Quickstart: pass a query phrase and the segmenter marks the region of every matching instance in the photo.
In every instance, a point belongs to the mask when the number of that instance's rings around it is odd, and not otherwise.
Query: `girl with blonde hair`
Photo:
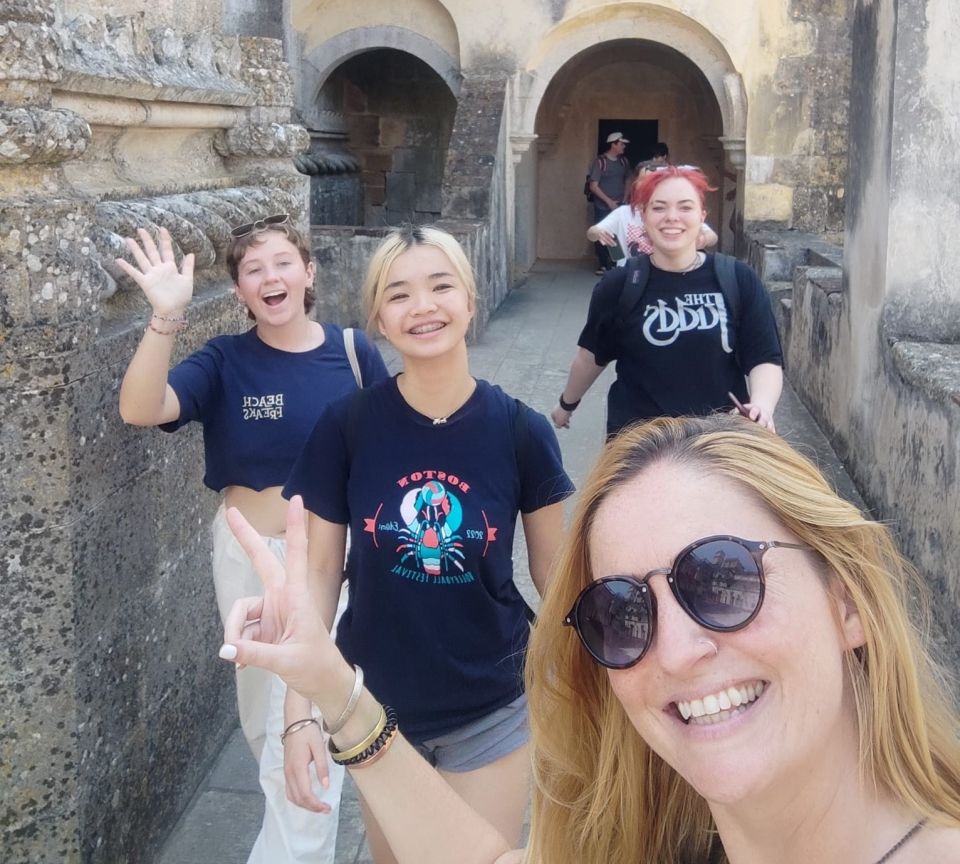
[[[697,418],[662,419],[627,429],[605,448],[588,480],[531,640],[526,671],[530,696],[535,786],[530,845],[525,853],[508,852],[504,840],[437,784],[395,733],[350,768],[402,862],[535,862],[541,864],[817,862],[821,864],[910,864],[960,860],[960,749],[957,706],[948,698],[954,686],[926,648],[924,621],[912,624],[907,610],[923,595],[917,576],[896,550],[887,528],[870,521],[835,494],[816,468],[775,435],[739,417]],[[240,602],[230,616],[221,657],[272,667],[299,691],[325,694],[336,711],[346,702],[350,674],[299,595],[303,557],[291,558],[286,585],[279,566],[265,573],[269,614],[286,624],[289,640],[277,646],[272,631],[248,624],[264,610]],[[332,748],[348,748],[376,725],[377,701],[366,693]],[[255,552],[256,540],[237,517],[230,521],[245,547]],[[415,784],[417,801],[401,800],[408,783]]]
[[[518,513],[522,519],[531,578],[541,593],[562,535],[562,501],[574,488],[563,470],[557,439],[548,421],[496,387],[470,375],[466,339],[478,301],[473,271],[456,238],[434,227],[407,227],[390,232],[372,257],[363,291],[370,329],[376,328],[400,354],[404,367],[399,375],[331,405],[322,415],[292,470],[283,494],[301,494],[309,514],[311,586],[320,600],[321,619],[330,626],[342,579],[341,565],[348,525],[351,533],[348,604],[339,625],[337,643],[354,668],[351,692],[359,693],[363,679],[404,717],[405,733],[455,790],[506,836],[518,844],[529,793],[528,724],[522,670],[531,614],[513,579],[513,542]],[[368,840],[376,864],[393,861],[372,806],[363,808]],[[294,800],[312,807],[310,791],[293,789]],[[336,730],[343,705],[336,712],[327,728]],[[286,718],[292,724],[305,715],[294,710]],[[318,739],[320,729],[311,727],[302,733]]]

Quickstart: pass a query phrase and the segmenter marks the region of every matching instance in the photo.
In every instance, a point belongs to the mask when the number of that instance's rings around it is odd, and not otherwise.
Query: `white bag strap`
[[[356,351],[354,328],[345,328],[343,331],[344,343],[347,356],[349,362],[358,388],[362,389],[364,385]]]

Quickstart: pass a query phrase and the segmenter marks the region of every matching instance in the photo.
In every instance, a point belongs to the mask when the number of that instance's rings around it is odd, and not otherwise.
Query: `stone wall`
[[[147,860],[159,846],[235,723],[232,676],[215,658],[220,632],[209,574],[209,523],[218,500],[201,486],[202,460],[199,432],[164,433],[123,427],[117,412],[117,386],[145,325],[146,304],[112,263],[123,238],[137,225],[170,228],[178,253],[193,251],[199,273],[189,332],[178,340],[178,357],[217,333],[246,326],[228,290],[220,255],[230,225],[283,210],[305,225],[307,182],[292,168],[291,157],[307,146],[306,132],[290,122],[291,87],[278,42],[175,30],[169,3],[132,15],[118,1],[97,18],[77,13],[73,4],[33,1],[6,5],[0,78],[0,391],[7,412],[0,430],[0,634],[0,859],[13,862],[129,862]]]
[[[346,133],[345,145],[360,163],[363,182],[363,225],[397,225],[404,221],[435,221],[441,213],[441,184],[456,102],[443,80],[424,63],[415,57],[399,51],[382,49],[362,53],[345,61],[331,76],[323,89],[322,98],[342,115]]]
[[[427,220],[454,235],[461,243],[477,275],[478,305],[470,336],[477,339],[489,317],[506,296],[512,284],[509,266],[512,244],[508,174],[512,165],[508,151],[508,130],[506,117],[507,77],[487,72],[464,77],[453,125],[444,172],[442,218]],[[317,317],[363,327],[360,292],[369,259],[389,228],[313,226],[312,245],[318,268]]]
[[[933,608],[947,666],[960,671],[960,644],[944,635],[960,632],[960,605],[955,562],[960,549],[960,343],[919,341],[886,336],[866,344],[852,340],[865,309],[854,305],[850,291],[851,272],[843,267],[843,251],[819,237],[774,229],[747,228],[751,239],[751,260],[771,291],[784,342],[787,376],[844,463],[874,518],[890,523],[907,557],[916,564],[937,600]],[[872,380],[853,392],[851,388],[863,365],[871,369]]]

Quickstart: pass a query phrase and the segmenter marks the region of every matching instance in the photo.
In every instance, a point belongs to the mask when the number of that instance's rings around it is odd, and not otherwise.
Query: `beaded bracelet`
[[[147,329],[160,335],[167,336],[173,335],[185,329],[188,325],[185,315],[177,318],[163,316],[155,313],[151,315]],[[153,319],[171,325],[170,329],[160,329],[154,326]]]
[[[331,736],[340,731],[352,715],[358,703],[362,690],[364,678],[363,670],[358,665],[354,665],[355,679],[352,692],[345,707],[334,723],[328,726],[325,721],[322,721],[322,728],[325,733]]]
[[[394,739],[398,734],[398,727],[396,714],[392,708],[384,706],[382,710],[386,722],[379,729],[379,734],[359,752],[354,752],[356,748],[342,753],[336,752],[331,748],[332,757],[335,762],[350,768],[355,768],[370,764],[391,746]],[[351,753],[347,757],[346,753]]]
[[[380,736],[387,724],[387,716],[385,706],[381,705],[378,718],[371,732],[358,744],[346,750],[341,751],[337,749],[331,737],[328,746],[333,760],[339,764],[344,764],[349,760],[365,751]]]
[[[286,737],[312,724],[317,724],[317,720],[313,717],[297,720],[292,723],[281,733],[280,738],[281,744],[283,744]]]

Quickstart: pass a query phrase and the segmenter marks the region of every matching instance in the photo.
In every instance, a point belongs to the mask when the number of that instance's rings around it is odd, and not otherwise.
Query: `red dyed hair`
[[[705,197],[707,192],[716,191],[716,187],[711,186],[708,179],[701,169],[690,166],[678,166],[668,165],[656,169],[649,173],[635,184],[631,192],[630,201],[631,206],[634,211],[643,211],[652,199],[655,189],[666,180],[676,178],[684,179],[691,183],[699,196],[701,207],[705,210]]]

